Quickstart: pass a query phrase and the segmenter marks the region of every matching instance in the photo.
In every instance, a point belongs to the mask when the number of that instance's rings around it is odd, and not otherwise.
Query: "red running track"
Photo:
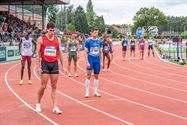
[[[33,60],[32,69],[32,77],[33,85],[29,85],[26,83],[27,79],[27,72],[25,69],[25,84],[19,87],[20,73],[20,61],[5,63],[0,64],[0,76],[1,80],[0,85],[0,98],[1,102],[0,111],[0,125],[11,124],[18,125],[22,124],[24,125],[28,124],[35,125],[33,124],[45,125],[49,124],[70,125],[142,125],[187,125],[187,68],[174,65],[163,62],[156,57],[147,58],[142,61],[138,59],[139,53],[136,54],[137,58],[134,60],[129,59],[129,53],[127,53],[127,61],[122,61],[119,46],[117,46],[115,50],[119,49],[114,54],[114,59],[111,66],[112,72],[101,72],[99,89],[102,96],[101,98],[93,97],[93,88],[90,88],[91,95],[88,99],[84,98],[84,92],[85,66],[83,56],[79,61],[79,71],[78,69],[79,77],[77,78],[73,77],[69,78],[65,74],[61,73],[59,74],[58,89],[58,100],[59,108],[63,111],[62,115],[56,115],[51,112],[52,107],[52,103],[50,95],[50,84],[46,90],[42,102],[42,113],[37,113],[34,111],[36,100],[38,90],[40,86],[40,78],[35,72],[36,68]],[[91,87],[93,87],[93,78],[92,80]]]

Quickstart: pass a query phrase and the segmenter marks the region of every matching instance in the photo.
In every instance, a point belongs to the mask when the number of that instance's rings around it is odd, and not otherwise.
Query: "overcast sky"
[[[92,2],[94,6],[94,10],[97,14],[98,15],[103,15],[106,23],[109,24],[133,24],[133,23],[132,19],[138,10],[142,7],[151,7],[153,6],[160,9],[165,15],[182,16],[187,16],[187,0],[92,0]],[[70,4],[74,5],[74,7],[78,7],[76,6],[81,5],[86,11],[86,5],[88,1],[89,0],[70,0]]]

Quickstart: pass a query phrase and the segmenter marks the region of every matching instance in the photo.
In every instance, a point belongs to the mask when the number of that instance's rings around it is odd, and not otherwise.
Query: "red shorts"
[[[24,63],[27,59],[27,62],[31,62],[32,56],[22,56],[22,60]]]

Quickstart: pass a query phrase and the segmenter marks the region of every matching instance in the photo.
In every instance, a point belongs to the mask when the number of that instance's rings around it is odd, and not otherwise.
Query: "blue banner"
[[[136,31],[137,38],[140,39],[142,36],[142,31],[141,27],[138,27]]]
[[[5,61],[6,61],[6,47],[0,47],[0,62]]]

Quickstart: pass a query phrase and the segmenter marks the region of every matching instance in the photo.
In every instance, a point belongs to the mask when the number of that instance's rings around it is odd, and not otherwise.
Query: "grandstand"
[[[68,0],[23,0],[2,0],[4,1],[0,1],[0,46],[9,45],[16,45],[14,44],[18,43],[19,39],[22,35],[23,30],[24,31],[28,31],[30,32],[32,37],[35,39],[42,35],[45,31],[44,29],[45,23],[44,19],[45,15],[44,10],[44,5],[60,4],[62,5],[69,4],[70,1]],[[23,8],[24,5],[28,5],[33,6],[37,5],[41,6],[42,11],[42,15],[37,14],[28,10],[24,9]],[[21,9],[20,7],[21,4]],[[19,8],[18,6],[19,4]]]

